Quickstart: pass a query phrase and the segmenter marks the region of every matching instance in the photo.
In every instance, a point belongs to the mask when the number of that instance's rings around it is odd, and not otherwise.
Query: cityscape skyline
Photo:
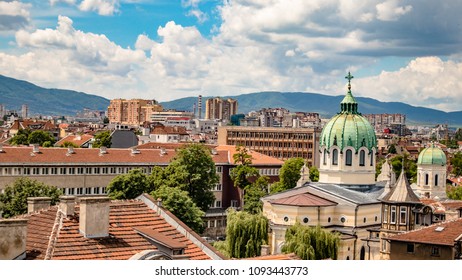
[[[262,91],[289,91],[312,92],[330,95],[345,94],[347,82],[342,78],[349,70],[356,77],[352,82],[352,91],[356,97],[370,97],[384,102],[395,101],[447,111],[459,111],[461,105],[457,97],[462,85],[458,78],[462,68],[460,45],[461,20],[457,13],[462,4],[455,1],[448,1],[443,4],[426,1],[400,1],[396,0],[358,1],[335,0],[329,1],[275,1],[241,0],[231,1],[193,0],[171,1],[115,0],[106,1],[52,0],[48,1],[25,0],[21,1],[0,1],[0,74],[30,81],[42,87],[72,89],[110,98],[146,98],[167,101],[190,96],[229,96]]]

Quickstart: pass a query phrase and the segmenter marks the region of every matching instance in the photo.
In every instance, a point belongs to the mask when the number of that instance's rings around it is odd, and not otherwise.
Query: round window
[[[346,219],[343,215],[340,219],[341,222],[344,223],[346,222]]]
[[[304,217],[303,219],[303,223],[305,223],[305,224],[309,222],[309,218],[308,217]]]
[[[286,222],[290,221],[288,220],[290,219],[286,216],[282,219]]]

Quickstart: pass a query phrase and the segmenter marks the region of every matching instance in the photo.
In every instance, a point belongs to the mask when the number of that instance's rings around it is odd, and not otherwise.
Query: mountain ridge
[[[0,103],[8,109],[20,109],[22,104],[28,104],[31,114],[54,115],[74,115],[85,108],[96,110],[106,111],[111,100],[95,95],[71,90],[41,88],[29,82],[0,75]],[[230,96],[222,96],[222,98],[232,98],[238,100],[238,113],[246,113],[264,108],[285,108],[292,112],[318,112],[322,118],[330,118],[340,111],[340,103],[345,95],[326,95],[318,93],[302,92],[263,91]],[[407,124],[425,124],[430,125],[445,124],[462,127],[462,111],[446,112],[425,107],[414,106],[400,102],[384,102],[368,97],[355,97],[358,103],[358,111],[363,114],[382,113],[400,113],[406,115]],[[193,104],[197,102],[197,97],[187,97],[160,103],[165,109],[172,109],[188,111],[193,111]],[[216,96],[202,96],[202,111],[205,112],[205,101]]]

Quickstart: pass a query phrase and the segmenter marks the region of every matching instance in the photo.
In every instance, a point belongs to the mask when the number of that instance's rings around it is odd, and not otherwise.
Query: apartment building
[[[319,136],[322,130],[315,128],[295,128],[273,127],[255,127],[233,126],[222,126],[218,128],[218,145],[242,145],[252,150],[265,155],[283,160],[295,157],[299,157],[304,158],[309,166],[315,166],[319,167]]]
[[[229,98],[227,100],[218,97],[216,98],[207,99],[206,104],[206,112],[205,119],[212,119],[227,120],[229,121],[232,115],[237,114],[237,109],[238,105],[237,100]]]
[[[108,108],[108,118],[110,123],[117,124],[133,125],[137,126],[142,124],[147,121],[151,121],[151,116],[154,112],[158,112],[163,111],[163,107],[155,100],[131,99],[132,100],[120,99],[112,99]]]

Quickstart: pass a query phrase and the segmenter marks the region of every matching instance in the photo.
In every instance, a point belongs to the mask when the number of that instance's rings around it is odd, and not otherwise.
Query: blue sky
[[[354,95],[375,98],[382,101],[396,101],[448,111],[461,111],[462,73],[462,20],[458,13],[462,10],[462,2],[455,0],[440,2],[429,0],[187,0],[178,1],[158,0],[0,0],[0,74],[29,81],[43,87],[72,89],[111,98],[152,98],[162,101],[197,95],[210,96],[235,95],[260,91],[292,91],[313,92],[332,95],[344,94],[346,90],[345,74],[350,70],[355,77],[352,82]]]

